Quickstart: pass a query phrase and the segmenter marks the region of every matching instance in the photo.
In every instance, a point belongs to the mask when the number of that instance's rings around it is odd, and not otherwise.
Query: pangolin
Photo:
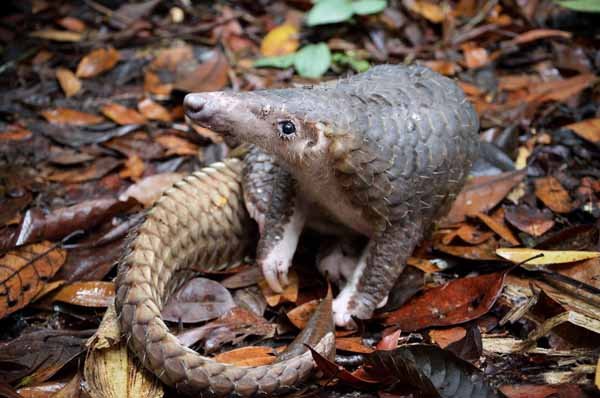
[[[273,365],[249,368],[219,364],[180,345],[159,316],[165,299],[189,276],[200,269],[222,269],[240,260],[251,236],[251,219],[257,222],[260,234],[255,258],[272,290],[279,291],[288,283],[287,273],[302,230],[307,226],[329,236],[330,245],[320,254],[318,268],[341,287],[333,303],[333,319],[338,326],[353,327],[353,318],[368,319],[385,302],[410,253],[437,218],[442,217],[461,188],[478,153],[478,118],[460,88],[451,80],[421,66],[381,65],[361,74],[312,86],[244,92],[189,93],[184,100],[185,113],[191,120],[250,148],[242,160],[228,159],[188,177],[169,190],[147,215],[120,266],[116,304],[122,328],[132,349],[145,366],[178,390],[203,396],[248,396],[283,393],[308,376],[314,364],[309,353],[297,348]],[[323,355],[330,356],[334,347],[332,330],[323,327],[309,336],[301,336],[296,348],[307,342]],[[311,320],[312,324],[329,320]]]

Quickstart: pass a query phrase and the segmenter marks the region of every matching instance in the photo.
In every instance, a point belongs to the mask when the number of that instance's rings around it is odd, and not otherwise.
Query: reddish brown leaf
[[[58,171],[48,176],[48,180],[66,183],[75,183],[99,179],[103,177],[121,165],[121,161],[112,157],[103,157],[97,159],[87,167],[83,169],[72,169],[64,171]]]
[[[101,123],[104,119],[103,117],[66,108],[57,108],[46,110],[41,112],[44,117],[51,123],[61,125],[69,125],[86,126]]]
[[[153,101],[149,98],[146,98],[138,103],[138,109],[142,115],[146,118],[150,120],[157,120],[165,122],[171,122],[172,120],[171,115],[168,110],[159,104]]]
[[[402,331],[401,329],[398,329],[388,334],[384,330],[384,335],[381,339],[376,346],[376,350],[392,350],[398,348],[398,341],[401,335]],[[386,329],[388,330],[391,329],[393,330],[393,328]]]
[[[475,69],[483,66],[489,63],[490,61],[487,50],[484,48],[476,46],[474,43],[468,42],[470,43],[465,43],[461,46],[464,54],[466,66],[470,69]]]
[[[106,307],[114,300],[115,290],[114,282],[96,281],[86,281],[84,282],[77,282],[62,286],[61,288],[44,298],[44,302],[53,302],[58,301],[85,307],[100,308]]]
[[[62,18],[57,21],[57,23],[66,29],[72,31],[80,33],[82,33],[86,30],[86,26],[84,22],[77,18],[68,16]]]
[[[240,366],[261,366],[270,364],[274,362],[276,358],[273,348],[265,346],[249,346],[247,347],[243,347],[229,351],[216,355],[213,359],[219,362]]]
[[[80,90],[82,85],[80,80],[76,77],[74,73],[68,69],[64,68],[58,68],[56,71],[56,76],[59,83],[67,98],[77,94]]]
[[[118,51],[111,47],[107,49],[102,48],[94,50],[82,58],[76,70],[76,76],[82,78],[88,78],[93,77],[112,69],[118,62],[120,58],[120,55]]]
[[[23,398],[48,398],[48,395],[55,393],[59,391],[65,387],[67,383],[64,381],[50,381],[26,387],[19,388],[17,391],[21,396]]]
[[[124,168],[118,175],[122,178],[126,178],[130,177],[134,181],[138,181],[144,173],[145,167],[144,162],[139,156],[135,155],[128,158],[125,163]]]
[[[489,239],[481,244],[472,246],[452,245],[446,245],[439,243],[434,244],[435,249],[454,256],[472,260],[496,260],[498,259],[495,253],[499,243],[494,239]]]
[[[442,348],[445,348],[452,343],[458,341],[462,339],[466,336],[467,332],[466,328],[460,327],[453,327],[446,329],[434,329],[430,330],[428,334],[432,342],[436,344]]]
[[[570,99],[592,84],[597,79],[595,75],[590,73],[585,74],[581,74],[571,78],[551,81],[538,84],[529,88],[531,93],[525,100],[526,102],[535,101],[543,102],[552,100],[561,102]]]
[[[543,210],[533,209],[523,205],[513,207],[506,207],[505,216],[508,222],[520,230],[533,236],[538,237],[542,235],[553,227],[555,223],[553,219],[553,214],[546,209]]]
[[[38,209],[31,209],[27,211],[20,226],[17,243],[19,245],[41,240],[58,240],[77,230],[88,230],[114,216],[131,208],[135,204],[134,200],[125,202],[112,198],[103,198],[105,199],[90,200],[69,207],[59,208],[47,214]]]
[[[512,232],[506,225],[503,221],[504,217],[504,213],[502,211],[501,217],[491,217],[483,213],[477,213],[477,217],[483,222],[492,230],[498,234],[501,237],[512,245],[515,246],[520,244],[519,240],[516,238]],[[498,210],[502,210],[501,208]]]
[[[499,388],[508,398],[583,398],[586,396],[579,386],[566,384],[567,385],[529,385],[526,384],[522,385],[504,385]]]
[[[556,178],[552,176],[548,176],[546,177],[535,179],[535,194],[547,207],[557,213],[568,213],[572,211],[575,206],[567,191],[562,186]]]
[[[7,126],[6,126],[4,130],[0,132],[0,141],[23,141],[32,138],[32,132],[25,128],[16,124],[12,124]]]
[[[195,62],[188,62],[178,67],[176,80],[174,84],[174,88],[187,92],[217,91],[223,88],[227,85],[229,78],[229,66],[226,56],[217,50],[214,50],[213,56],[201,64]]]
[[[527,32],[520,34],[509,41],[510,43],[515,45],[528,43],[534,41],[547,38],[554,37],[558,37],[568,39],[573,35],[569,32],[559,30],[551,29],[534,29]]]
[[[457,236],[461,238],[464,242],[475,245],[480,244],[486,241],[493,236],[493,233],[489,231],[482,231],[476,226],[472,224],[464,223],[457,229],[453,232],[445,235],[442,241],[444,244],[449,245],[453,240]]]
[[[486,176],[476,177],[468,181],[466,185],[458,196],[445,221],[452,224],[464,221],[466,216],[471,216],[475,215],[479,212],[486,212],[496,206],[516,185],[522,181],[525,176],[525,171],[505,172],[495,176]]]
[[[288,302],[295,303],[298,297],[298,292],[299,280],[297,275],[295,271],[291,271],[288,275],[289,283],[284,289],[283,293],[277,293],[270,289],[269,285],[264,279],[259,282],[259,286],[269,306],[273,307],[280,304],[284,302]]]
[[[198,146],[186,140],[175,135],[169,134],[162,134],[156,137],[156,141],[160,144],[167,149],[167,155],[172,155],[174,154],[182,156],[196,156],[198,153]]]
[[[16,250],[9,252],[0,258],[0,319],[24,307],[41,291],[45,284],[58,270],[65,263],[67,252],[48,242],[44,242],[21,247]]]
[[[288,318],[293,325],[299,329],[303,329],[306,325],[311,316],[319,304],[319,300],[315,299],[304,303],[296,307],[288,312],[287,315]]]
[[[361,337],[342,337],[340,338],[336,338],[335,345],[336,343],[336,349],[338,350],[350,352],[367,354],[373,352],[373,348],[366,346],[363,342]]]
[[[600,118],[593,118],[589,119],[567,125],[564,127],[571,129],[576,133],[582,138],[592,143],[596,144],[600,143]]]
[[[389,325],[393,324],[408,332],[414,331],[433,326],[446,326],[460,324],[477,318],[488,312],[501,293],[506,273],[501,272],[472,277],[467,277],[455,280],[441,286],[427,290],[420,296],[412,299],[398,310],[387,315],[384,322]]]
[[[138,124],[146,124],[146,119],[142,115],[135,110],[116,103],[108,103],[101,108],[102,113],[109,118],[115,122],[121,125]]]

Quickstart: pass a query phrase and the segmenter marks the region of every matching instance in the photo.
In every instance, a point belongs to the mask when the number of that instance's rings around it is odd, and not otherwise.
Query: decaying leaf
[[[102,113],[109,118],[115,122],[121,125],[140,124],[145,124],[147,119],[135,110],[116,103],[108,103],[101,108]]]
[[[168,299],[162,310],[162,318],[167,321],[192,323],[204,321],[216,318],[226,313],[236,306],[231,295],[228,290],[219,283],[206,278],[199,277],[186,282],[177,292]]]
[[[46,242],[24,246],[16,250],[9,252],[0,258],[0,319],[16,311],[27,305],[42,289],[46,283],[58,270],[65,263],[67,253],[50,242]]]
[[[149,98],[146,98],[138,103],[138,109],[142,115],[146,118],[150,120],[157,120],[165,122],[171,122],[172,120],[171,114],[168,111],[168,110],[156,102]]]
[[[564,127],[571,129],[581,137],[592,143],[596,144],[600,143],[600,118],[591,118],[593,119],[588,119],[575,123],[569,124]]]
[[[100,116],[82,112],[66,108],[56,108],[42,111],[42,114],[50,123],[62,125],[69,125],[86,126],[101,123],[104,119]]]
[[[80,78],[91,78],[112,69],[118,62],[120,58],[120,53],[112,47],[106,49],[102,48],[94,50],[82,58],[76,70],[76,76]]]
[[[525,176],[525,171],[516,171],[503,173],[495,176],[486,176],[476,177],[468,181],[456,200],[447,217],[447,222],[452,224],[464,221],[465,217],[474,215],[480,212],[484,213],[496,206],[514,187],[522,181]]]
[[[548,210],[540,210],[524,206],[517,206],[515,207],[507,207],[505,210],[505,216],[507,221],[518,229],[535,237],[541,236],[553,227],[555,223],[553,218],[553,214]]]
[[[114,282],[96,281],[85,281],[81,282],[76,282],[63,286],[43,299],[50,301],[58,301],[85,307],[99,308],[106,307],[111,303],[114,298],[115,292]]]
[[[226,57],[221,51],[215,50],[213,54],[209,59],[202,63],[192,62],[188,62],[181,65],[177,68],[177,76],[174,84],[174,88],[187,92],[217,91],[225,87],[229,79],[228,75],[229,69],[229,65]]]
[[[142,203],[145,207],[149,207],[161,196],[164,191],[170,187],[176,182],[180,180],[184,175],[180,173],[163,173],[143,178],[135,184],[130,186],[119,198],[122,201],[126,201],[134,197],[138,202]]]
[[[67,98],[76,94],[80,91],[81,87],[81,82],[75,75],[71,70],[64,68],[58,68],[56,71],[56,76]]]
[[[283,289],[285,290],[281,293],[277,293],[271,290],[268,284],[264,279],[259,282],[259,286],[261,289],[266,299],[269,306],[273,307],[278,305],[284,302],[290,302],[295,303],[298,297],[298,293],[299,281],[297,274],[293,270],[288,273],[289,284]]]
[[[261,366],[270,364],[274,362],[276,358],[275,353],[272,347],[262,346],[250,346],[246,347],[243,347],[222,353],[214,357],[214,360],[218,361],[218,362],[230,364],[238,366]]]
[[[288,318],[293,325],[299,329],[303,329],[306,325],[312,314],[319,304],[319,300],[315,299],[302,304],[289,311],[287,314]]]
[[[537,197],[549,208],[555,212],[560,213],[570,213],[574,208],[574,204],[568,193],[556,178],[551,176],[540,178],[535,180],[535,192]]]
[[[82,331],[42,329],[24,333],[19,337],[8,342],[0,343],[0,366],[3,370],[0,374],[0,382],[12,383],[20,380],[19,385],[25,385],[42,382],[50,378],[66,364],[85,350],[85,340],[92,334],[88,331]]]
[[[404,331],[413,331],[432,326],[446,326],[460,324],[477,318],[487,313],[501,293],[504,281],[505,273],[501,272],[464,278],[454,280],[444,285],[427,290],[423,294],[412,299],[399,309],[386,315],[384,323],[388,325],[396,325]]]

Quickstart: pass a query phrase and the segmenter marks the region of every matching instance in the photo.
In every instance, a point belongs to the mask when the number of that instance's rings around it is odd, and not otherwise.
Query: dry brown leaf
[[[436,344],[442,348],[445,348],[449,345],[462,339],[466,336],[467,330],[462,327],[454,327],[447,329],[436,329],[430,330],[428,334],[432,342]]]
[[[162,194],[165,190],[181,179],[184,175],[180,173],[162,173],[147,177],[146,177],[128,188],[119,198],[122,201],[126,201],[130,198],[134,198],[146,207],[150,207]]]
[[[536,269],[538,265],[544,265],[570,263],[600,257],[600,252],[590,251],[575,251],[563,250],[559,251],[543,250],[524,248],[500,248],[495,251],[497,255],[510,261],[517,264],[527,261],[522,267],[529,269],[529,268]]]
[[[102,48],[94,50],[82,58],[76,70],[76,76],[82,78],[87,78],[94,77],[112,69],[118,62],[120,58],[119,52],[113,48],[111,47],[106,49]]]
[[[298,288],[299,282],[298,277],[295,271],[290,271],[288,275],[289,284],[285,287],[283,293],[277,293],[271,290],[267,282],[263,279],[259,282],[259,286],[269,306],[273,307],[284,302],[288,302],[295,303],[298,297]]]
[[[146,124],[146,119],[142,115],[135,110],[116,103],[108,103],[101,108],[102,113],[109,118],[118,124],[122,125],[139,124]]]
[[[480,212],[486,212],[496,206],[525,176],[525,171],[517,171],[515,172],[508,172],[493,176],[480,176],[469,180],[458,196],[447,216],[446,222],[452,224],[464,221],[466,216],[473,216]]]
[[[464,54],[466,66],[470,69],[475,69],[483,66],[489,63],[490,59],[487,50],[484,48],[476,46],[473,42],[464,43],[461,47]]]
[[[84,370],[84,376],[89,388],[89,392],[92,398],[161,398],[164,394],[162,386],[158,380],[136,364],[129,355],[126,342],[106,349],[93,349],[89,351],[85,361]]]
[[[573,131],[582,138],[592,143],[596,144],[600,144],[600,118],[591,118],[593,119],[588,119],[575,123],[570,124],[565,126]]]
[[[121,165],[121,161],[113,157],[101,157],[103,158],[98,158],[91,164],[83,169],[79,168],[70,170],[56,172],[48,176],[48,180],[69,183],[75,183],[98,179],[103,177]]]
[[[575,76],[571,78],[544,82],[530,87],[531,94],[526,98],[524,100],[525,102],[536,101],[542,102],[551,100],[558,101],[565,101],[575,96],[594,82],[598,78],[593,74],[587,73]],[[519,99],[515,101],[518,104],[522,103],[524,99]]]
[[[534,29],[527,32],[520,34],[512,39],[511,38],[510,43],[515,45],[527,43],[538,40],[553,37],[561,37],[566,39],[570,39],[572,35],[570,32],[552,29]]]
[[[542,211],[521,205],[516,207],[507,207],[506,209],[505,216],[508,222],[520,230],[535,237],[541,236],[555,225],[553,215],[547,208]]]
[[[424,17],[428,20],[434,23],[439,23],[443,22],[445,18],[445,14],[444,10],[441,5],[434,2],[430,2],[425,0],[408,0],[406,3],[409,9],[414,12]]]
[[[433,60],[429,61],[424,61],[424,65],[433,70],[439,73],[447,76],[451,76],[455,75],[458,70],[458,68],[456,64],[448,60]]]
[[[511,244],[515,246],[520,244],[519,240],[516,238],[512,232],[506,225],[503,221],[504,217],[504,214],[502,210],[502,217],[491,217],[481,212],[477,213],[477,217],[491,229],[495,232],[501,237]]]
[[[214,50],[213,55],[207,60],[199,65],[196,61],[184,63],[177,68],[176,79],[173,87],[182,91],[189,92],[218,91],[225,87],[229,80],[229,65],[227,59],[223,53],[218,50]]]
[[[82,112],[67,108],[56,108],[54,109],[49,109],[41,112],[44,117],[52,124],[86,126],[100,123],[105,119],[101,116]]]
[[[160,144],[167,149],[167,156],[175,154],[182,156],[196,156],[199,150],[198,146],[186,140],[175,135],[169,134],[162,134],[157,136],[155,140]]]
[[[218,362],[230,364],[238,366],[259,366],[268,365],[274,362],[276,359],[275,353],[272,347],[264,346],[249,346],[247,347],[243,347],[229,351],[216,355],[213,359]]]
[[[63,381],[49,381],[38,384],[20,388],[17,391],[22,398],[48,398],[48,394],[52,394],[57,392],[64,388],[67,382]]]
[[[56,76],[63,91],[67,97],[71,97],[79,92],[81,88],[81,81],[77,78],[73,72],[68,69],[60,67],[56,71]]]
[[[335,343],[336,349],[349,352],[366,354],[373,353],[374,349],[365,345],[364,344],[361,337],[342,337],[340,338],[336,338]]]
[[[480,230],[477,226],[468,223],[460,224],[460,227],[452,232],[445,235],[442,240],[442,244],[449,245],[453,241],[456,236],[460,237],[464,242],[475,245],[480,244],[484,242],[493,236],[493,232]]]
[[[74,17],[67,16],[62,18],[57,21],[57,23],[66,29],[74,32],[83,33],[87,28],[85,23],[79,19]]]
[[[542,201],[548,208],[557,213],[568,213],[572,211],[575,206],[569,194],[555,177],[551,176],[535,179],[535,193],[538,199]]]
[[[0,318],[26,306],[42,289],[46,283],[58,270],[65,263],[67,252],[46,241],[39,243],[23,246],[6,254],[0,258]]]
[[[150,120],[157,120],[165,122],[171,122],[172,120],[171,115],[168,110],[159,104],[153,101],[149,98],[146,98],[138,103],[138,109],[142,115],[146,118]]]
[[[295,52],[299,46],[298,31],[297,27],[289,24],[285,24],[277,27],[268,32],[268,34],[262,39],[260,52],[264,56],[280,56],[289,54]]]
[[[43,29],[32,32],[30,35],[32,37],[61,42],[78,42],[83,39],[83,35],[77,32],[67,31],[52,29]]]
[[[100,308],[107,307],[114,298],[115,292],[114,282],[98,281],[81,281],[65,285],[44,299],[53,302],[58,301],[85,307]]]
[[[287,312],[287,316],[290,321],[293,325],[299,329],[304,329],[310,318],[319,304],[320,300],[316,299],[304,303]]]
[[[32,132],[29,130],[17,124],[10,124],[12,125],[7,125],[3,131],[0,131],[0,141],[19,141],[26,140],[32,137]]]
[[[125,161],[124,168],[118,175],[122,178],[126,178],[130,177],[134,181],[138,181],[144,173],[145,167],[144,161],[137,155],[132,155]]]

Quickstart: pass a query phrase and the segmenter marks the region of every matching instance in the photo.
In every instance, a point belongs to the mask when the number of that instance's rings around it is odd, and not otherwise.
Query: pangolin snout
[[[187,94],[184,99],[184,106],[185,114],[190,118],[195,121],[201,122],[207,120],[210,116],[210,111],[208,105],[208,99],[204,96],[200,94]]]

